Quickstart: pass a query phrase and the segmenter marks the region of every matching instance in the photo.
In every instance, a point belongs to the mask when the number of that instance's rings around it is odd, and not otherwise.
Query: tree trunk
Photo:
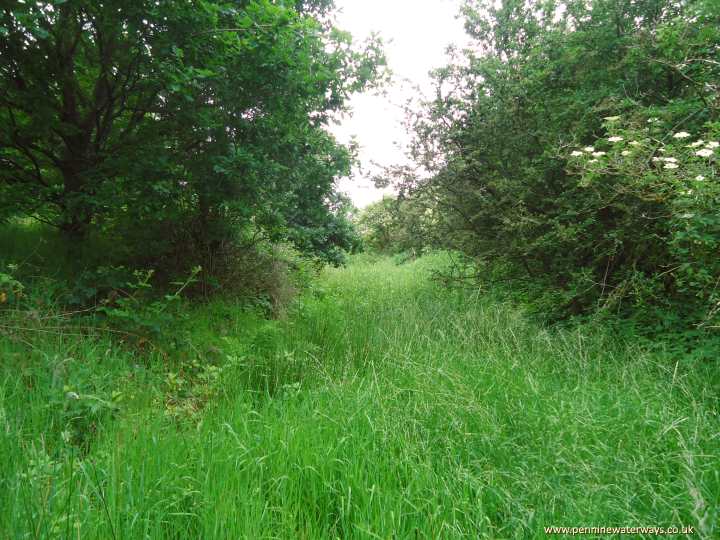
[[[75,167],[70,166],[63,170],[64,188],[63,190],[61,214],[58,225],[64,236],[73,241],[82,241],[87,235],[88,229],[93,217],[93,212],[91,206],[85,198],[89,195],[86,191],[85,180]]]

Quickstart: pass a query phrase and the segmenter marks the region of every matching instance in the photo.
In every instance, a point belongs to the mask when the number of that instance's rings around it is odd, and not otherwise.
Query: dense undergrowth
[[[620,318],[652,338],[669,337],[678,351],[705,349],[697,357],[716,358],[720,349],[720,258],[718,155],[720,147],[720,62],[720,2],[703,0],[574,1],[566,0],[468,0],[461,11],[470,45],[453,53],[444,67],[434,70],[434,93],[407,108],[406,123],[413,138],[408,150],[409,166],[388,167],[377,180],[397,187],[397,200],[380,201],[365,209],[357,222],[370,246],[386,252],[427,248],[457,251],[464,255],[476,287],[492,279],[520,294],[547,319],[564,322],[577,317]]]
[[[386,258],[356,257],[347,269],[326,269],[278,319],[268,320],[260,310],[225,298],[183,307],[186,313],[150,345],[126,344],[116,336],[81,323],[39,319],[11,328],[14,315],[4,312],[0,356],[0,532],[7,538],[421,538],[536,537],[549,525],[693,525],[702,538],[716,536],[720,498],[720,422],[717,415],[720,380],[712,364],[653,354],[589,324],[572,330],[548,330],[528,321],[521,309],[488,293],[444,289],[429,277],[448,262],[444,255],[429,255],[400,265]]]
[[[356,165],[358,146],[338,143],[328,128],[348,110],[351,94],[381,87],[388,75],[379,37],[360,43],[335,26],[333,0],[168,2],[18,2],[0,12],[0,283],[0,538],[534,538],[551,526],[692,527],[701,539],[720,534],[720,420],[718,416],[720,302],[719,72],[720,10],[711,0],[464,1],[461,16],[472,42],[462,51],[449,49],[449,65],[433,71],[436,89],[430,101],[407,105],[411,165],[386,168],[375,181],[394,185],[399,195],[358,212],[336,184]],[[364,255],[337,269],[361,244],[394,258]]]

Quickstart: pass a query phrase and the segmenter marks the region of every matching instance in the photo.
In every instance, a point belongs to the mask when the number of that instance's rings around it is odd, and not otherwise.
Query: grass
[[[196,308],[166,354],[125,351],[103,335],[24,335],[24,341],[0,339],[0,537],[15,538],[536,538],[550,525],[693,526],[702,538],[717,537],[720,500],[720,432],[717,366],[678,361],[669,363],[590,326],[571,331],[545,330],[529,322],[519,309],[488,296],[442,289],[428,279],[430,270],[444,263],[440,255],[397,266],[388,260],[357,260],[346,269],[327,270],[282,321],[267,321],[227,300]]]
[[[27,218],[13,220],[0,226],[0,272],[4,262],[11,261],[21,266],[25,277],[30,279],[36,277],[32,271],[42,269],[43,277],[51,276],[65,279],[73,277],[85,270],[112,263],[112,258],[116,258],[116,254],[121,248],[117,244],[93,234],[84,242],[68,243],[57,230]]]

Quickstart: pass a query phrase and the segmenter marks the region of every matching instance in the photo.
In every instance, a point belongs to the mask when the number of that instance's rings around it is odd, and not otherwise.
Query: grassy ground
[[[664,361],[614,341],[599,330],[545,331],[529,323],[517,309],[486,296],[441,290],[426,278],[442,258],[428,257],[398,267],[386,259],[372,263],[359,260],[346,269],[328,270],[283,321],[266,321],[227,302],[196,309],[187,327],[168,339],[172,350],[140,354],[124,351],[104,336],[22,334],[24,341],[0,340],[0,538],[167,538],[543,538],[545,525],[693,526],[704,539],[719,535],[720,463],[719,379],[717,367]]]

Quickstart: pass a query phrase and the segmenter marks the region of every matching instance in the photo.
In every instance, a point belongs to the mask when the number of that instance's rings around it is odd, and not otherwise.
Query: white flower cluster
[[[653,157],[652,160],[654,162],[665,162],[664,169],[676,169],[680,167],[677,163],[677,159],[673,157]]]
[[[704,145],[704,147],[694,153],[696,156],[705,157],[709,157],[713,155],[715,150],[720,146],[720,142],[716,141],[710,141],[706,143],[702,140],[698,140],[687,147],[696,148]]]
[[[716,141],[705,142],[704,140],[698,140],[685,146],[688,148],[697,149],[694,153],[694,155],[707,158],[712,156],[716,149],[720,147],[720,142]],[[593,146],[586,146],[581,150],[575,150],[570,153],[570,156],[577,158],[582,156],[586,153],[591,154],[594,159],[588,160],[588,163],[597,163],[599,157],[605,156],[607,152],[601,151],[596,151]],[[663,162],[663,168],[672,170],[679,168],[678,160],[673,157],[653,157],[652,162]],[[680,131],[673,134],[673,138],[679,140],[685,139],[691,137],[691,134],[685,131]],[[618,135],[614,135],[607,138],[607,141],[611,143],[619,143],[624,141],[624,137]],[[621,118],[618,116],[603,117],[606,122],[615,122]],[[628,144],[634,147],[642,146],[642,143],[636,140],[631,140]],[[629,150],[622,150],[619,155],[626,157],[633,153]],[[659,122],[659,118],[650,118],[647,123],[654,123]],[[656,150],[662,154],[667,152],[666,148],[661,147]],[[695,180],[704,180],[701,174]]]

